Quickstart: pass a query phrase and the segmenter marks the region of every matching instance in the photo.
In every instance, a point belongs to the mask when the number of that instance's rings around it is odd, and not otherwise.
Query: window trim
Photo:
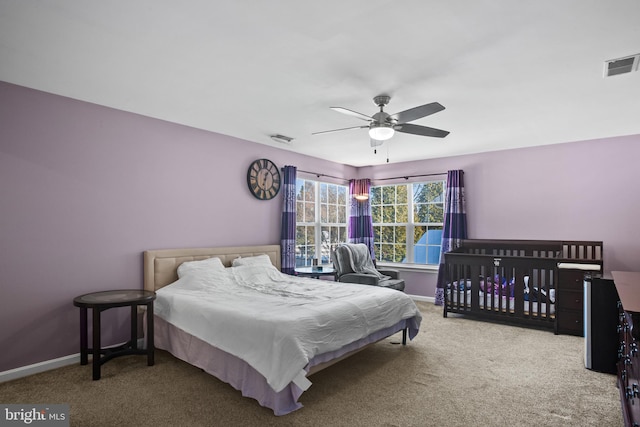
[[[375,263],[379,267],[387,267],[392,268],[403,271],[410,271],[425,272],[438,273],[440,264],[427,264],[405,263],[401,263],[386,261],[380,261]]]

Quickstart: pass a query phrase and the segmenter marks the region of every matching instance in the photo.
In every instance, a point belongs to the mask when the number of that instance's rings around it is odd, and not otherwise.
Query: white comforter
[[[292,382],[302,386],[306,381],[304,368],[315,355],[336,350],[347,344],[365,337],[374,332],[393,325],[404,319],[415,318],[414,329],[410,331],[410,338],[416,335],[421,319],[420,312],[411,298],[402,292],[384,288],[296,277],[283,274],[274,267],[259,265],[247,265],[228,268],[223,271],[203,271],[191,272],[172,284],[157,291],[154,314],[196,337],[245,361],[264,376],[276,393]]]

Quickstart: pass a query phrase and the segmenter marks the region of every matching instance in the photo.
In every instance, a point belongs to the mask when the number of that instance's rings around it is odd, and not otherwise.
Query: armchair
[[[331,256],[336,272],[336,281],[384,287],[404,291],[405,285],[404,280],[399,278],[399,274],[398,270],[390,269],[379,269],[375,267],[368,248],[365,244],[344,244],[339,246],[332,252]]]

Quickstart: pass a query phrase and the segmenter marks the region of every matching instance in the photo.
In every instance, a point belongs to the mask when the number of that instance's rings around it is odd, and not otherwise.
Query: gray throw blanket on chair
[[[357,244],[346,244],[344,245],[350,254],[349,260],[351,269],[356,273],[372,274],[376,276],[381,280],[385,280],[390,279],[390,277],[382,274],[375,268],[368,248],[365,244],[359,243]]]

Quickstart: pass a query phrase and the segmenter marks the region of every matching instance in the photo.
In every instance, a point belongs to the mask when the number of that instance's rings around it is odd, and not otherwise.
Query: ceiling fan
[[[407,123],[409,122],[436,113],[446,108],[437,102],[430,103],[399,112],[391,115],[383,111],[384,106],[388,104],[390,100],[390,96],[384,95],[380,95],[373,99],[374,103],[380,107],[380,111],[371,116],[341,107],[330,107],[335,111],[355,117],[369,122],[369,125],[356,126],[312,133],[315,135],[354,129],[369,128],[369,133],[371,140],[371,146],[376,147],[392,137],[396,131],[416,135],[441,138],[446,137],[449,133],[448,131]]]

